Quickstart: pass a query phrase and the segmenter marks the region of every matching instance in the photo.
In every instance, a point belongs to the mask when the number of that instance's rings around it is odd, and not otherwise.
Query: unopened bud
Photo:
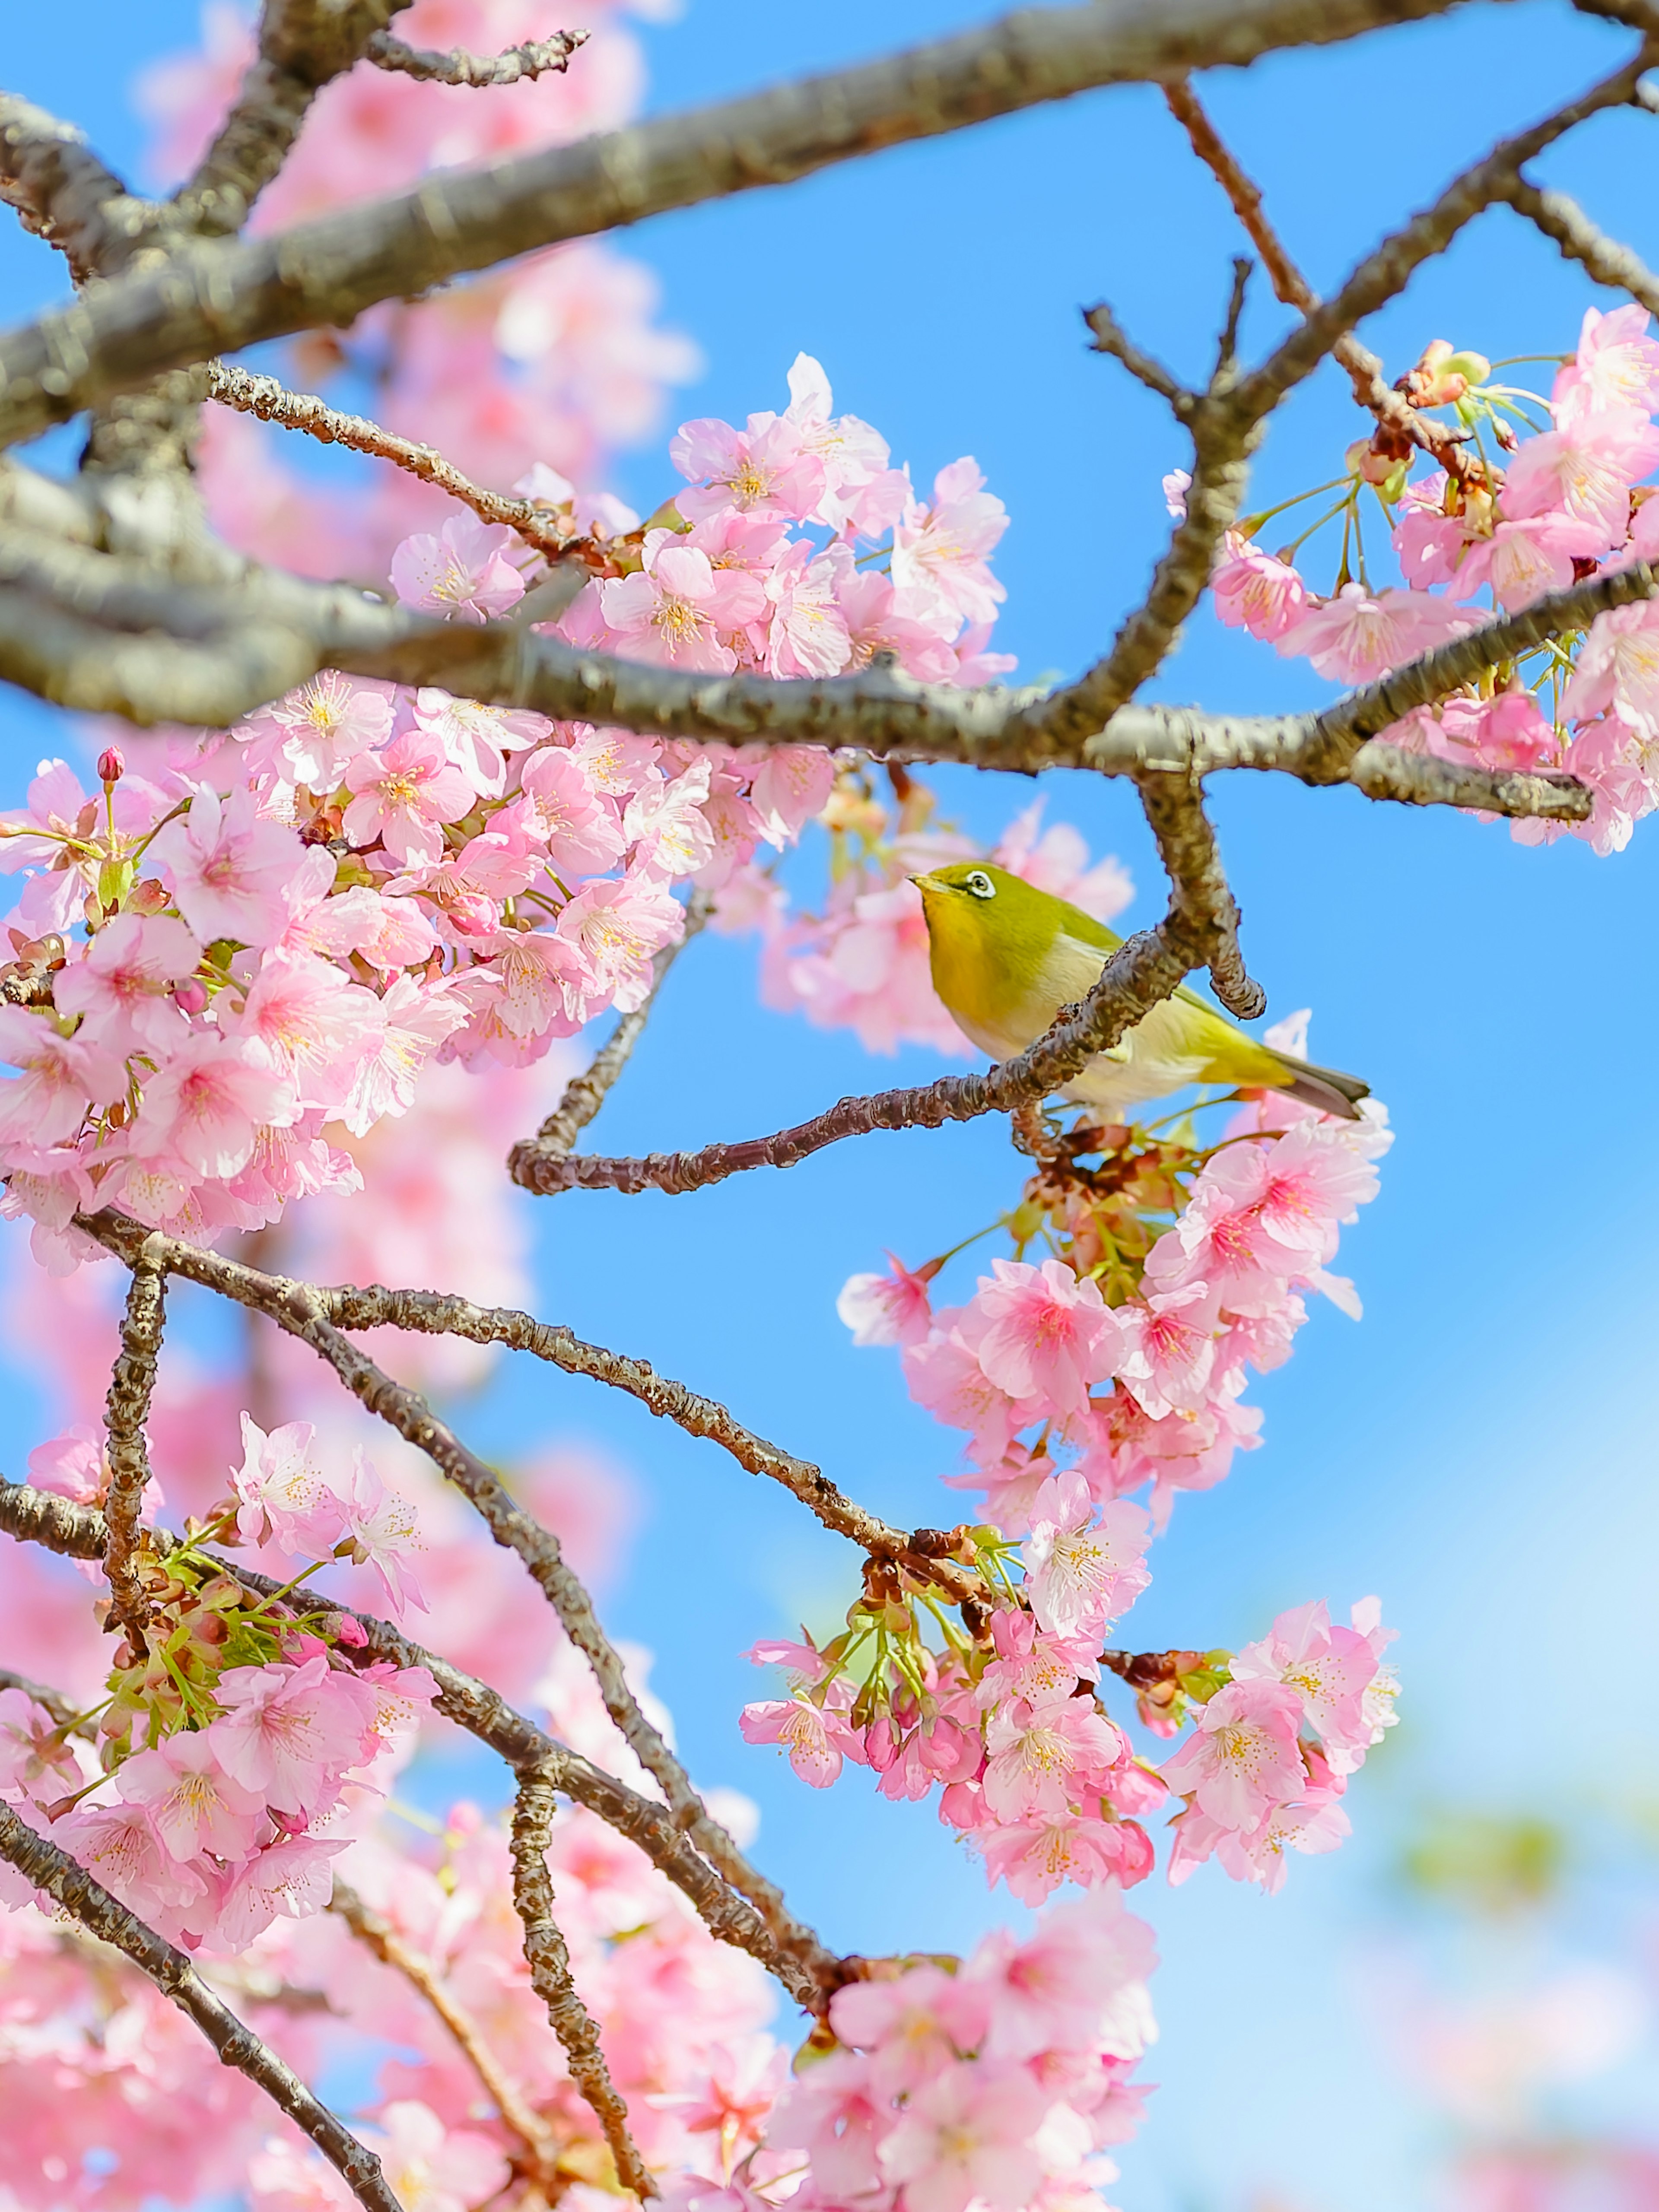
[[[206,990],[198,980],[191,978],[178,986],[173,994],[175,1004],[186,1014],[198,1014],[204,1011],[208,1002]]]
[[[112,787],[121,779],[125,772],[125,762],[123,755],[118,748],[111,745],[101,751],[96,763],[96,771],[100,781],[106,788]]]

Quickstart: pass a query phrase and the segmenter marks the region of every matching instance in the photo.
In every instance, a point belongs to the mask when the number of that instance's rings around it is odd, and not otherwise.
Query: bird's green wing
[[[1064,910],[1066,933],[1075,939],[1097,947],[1109,956],[1121,948],[1125,940],[1117,933],[1069,902],[1056,899],[1055,903]],[[1208,1001],[1183,985],[1173,995],[1219,1021],[1227,1021]]]

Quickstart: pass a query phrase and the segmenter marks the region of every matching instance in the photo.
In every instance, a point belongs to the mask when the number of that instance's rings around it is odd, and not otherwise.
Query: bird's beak
[[[947,893],[951,888],[932,873],[923,872],[909,878],[924,895],[930,891],[941,894]]]

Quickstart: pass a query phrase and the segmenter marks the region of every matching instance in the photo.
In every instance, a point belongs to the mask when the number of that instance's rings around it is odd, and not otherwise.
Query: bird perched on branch
[[[1124,939],[1080,909],[989,862],[954,865],[916,876],[929,933],[932,977],[939,997],[968,1038],[999,1061],[1016,1055],[1043,1035],[1064,1006],[1085,999]],[[1358,1119],[1357,1103],[1370,1086],[1346,1074],[1311,1065],[1260,1042],[1190,991],[1182,988],[1142,1017],[1112,1048],[1097,1054],[1063,1091],[1063,1096],[1114,1114],[1195,1084],[1272,1090],[1345,1119]]]

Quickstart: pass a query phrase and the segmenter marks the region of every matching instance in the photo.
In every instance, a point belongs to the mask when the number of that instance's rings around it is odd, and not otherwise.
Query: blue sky
[[[1389,1853],[1424,1807],[1460,1797],[1587,1820],[1610,1793],[1651,1791],[1656,1748],[1644,1665],[1656,1559],[1652,1255],[1659,1236],[1652,935],[1659,830],[1606,862],[1576,843],[1527,852],[1498,828],[1256,778],[1218,785],[1212,811],[1273,1012],[1315,1007],[1314,1054],[1369,1079],[1400,1129],[1380,1196],[1342,1247],[1367,1316],[1315,1316],[1288,1367],[1257,1385],[1267,1440],[1217,1492],[1182,1501],[1134,1624],[1143,1643],[1236,1644],[1290,1602],[1380,1590],[1401,1629],[1405,1722],[1350,1794],[1357,1838],[1266,1901],[1207,1869],[1181,1892],[1140,1891],[1164,1948],[1152,2123],[1124,2158],[1125,2212],[1249,2206],[1267,2191],[1310,2212],[1371,2212],[1426,2201],[1420,2154],[1431,2130],[1383,2053],[1357,1962],[1390,1912]],[[921,477],[972,452],[1014,518],[997,563],[1010,595],[999,639],[1030,676],[1085,665],[1135,598],[1166,528],[1158,479],[1186,456],[1168,416],[1084,343],[1078,309],[1102,296],[1181,373],[1200,373],[1238,243],[1226,210],[1152,90],[1125,87],[640,228],[623,243],[661,274],[666,319],[696,337],[708,366],[679,411],[732,416],[781,402],[787,364],[805,347]],[[999,1125],[870,1139],[690,1199],[574,1194],[538,1212],[539,1310],[708,1390],[896,1519],[939,1519],[953,1439],[906,1401],[891,1354],[852,1350],[832,1311],[840,1282],[888,1246],[918,1260],[1007,1205],[1018,1172]],[[695,1771],[762,1802],[762,1855],[832,1940],[859,1949],[963,1945],[1001,1911],[926,1809],[879,1805],[860,1778],[817,1796],[736,1737],[735,1710],[755,1680],[736,1654],[846,1585],[846,1560],[785,1496],[597,1389],[542,1373],[501,1382],[473,1422],[486,1447],[552,1431],[600,1437],[635,1469],[650,1508],[612,1621],[652,1647]],[[1628,36],[1546,0],[1520,0],[1214,79],[1205,95],[1321,288],[1471,156],[1613,64]],[[757,1006],[750,945],[706,939],[690,953],[595,1136],[608,1151],[672,1147],[781,1126],[850,1091],[937,1073],[921,1051],[890,1063]],[[945,0],[844,0],[836,9],[701,0],[677,23],[646,27],[653,108],[678,106],[928,35],[963,20]],[[1505,210],[1493,211],[1366,331],[1396,374],[1435,336],[1498,356],[1570,347],[1593,288]],[[9,81],[81,122],[118,163],[136,156],[122,87],[137,60],[186,41],[194,9],[102,0],[8,22]],[[1620,114],[1539,165],[1651,261],[1659,257],[1659,125]],[[1257,711],[1323,696],[1316,678],[1201,617],[1155,687],[1158,696]],[[1259,465],[1260,504],[1330,474],[1363,423],[1329,373],[1279,419]],[[1139,922],[1158,910],[1158,871],[1130,793],[1066,775],[1042,785],[1048,808],[1134,871]],[[989,839],[1031,795],[1023,781],[940,775],[945,808]],[[57,293],[50,256],[5,228],[0,254],[9,317]],[[0,696],[9,788],[55,738],[40,708]],[[662,447],[623,459],[617,486],[647,509],[668,486]],[[1259,350],[1284,319],[1259,287],[1244,336]],[[1651,2112],[1650,2067],[1608,2094]]]

